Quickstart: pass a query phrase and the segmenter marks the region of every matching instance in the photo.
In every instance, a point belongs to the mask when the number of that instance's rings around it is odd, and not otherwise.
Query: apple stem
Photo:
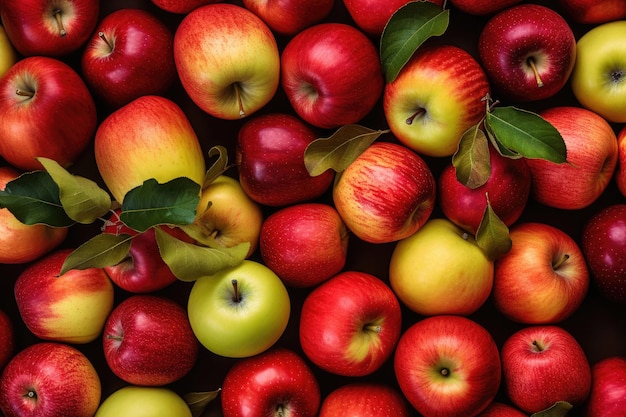
[[[54,9],[53,14],[56,19],[57,24],[59,31],[60,36],[65,37],[67,32],[64,27],[61,15],[62,15],[62,11],[59,9]]]
[[[237,82],[233,84],[239,107],[239,112],[240,118],[244,118],[246,115],[243,104],[240,88]]]
[[[32,97],[30,98],[34,97],[35,93],[36,92],[24,90],[18,88],[16,91],[17,96]]]
[[[406,119],[406,124],[408,125],[412,125],[412,124],[416,118],[426,113],[425,109],[421,108],[412,115]]]
[[[123,341],[123,336],[113,335],[109,335],[111,334],[107,335],[107,339],[118,341]]]
[[[440,370],[440,374],[445,377],[447,377],[450,373],[449,369],[447,368],[443,368]]]
[[[231,283],[233,287],[233,301],[237,303],[240,302],[241,302],[242,298],[239,292],[238,287],[238,282],[236,279],[232,279]]]
[[[370,332],[381,333],[382,329],[382,326],[373,324],[366,324],[363,328],[364,331]]]
[[[98,34],[99,38],[100,38],[106,43],[110,50],[111,51],[113,51],[113,46],[109,41],[105,35],[104,32],[100,31]]]
[[[553,269],[556,270],[560,268],[569,258],[570,257],[569,254],[562,254],[553,264]]]
[[[543,87],[543,81],[542,81],[536,66],[534,58],[530,57],[527,60],[528,65],[530,66],[534,74],[538,87]]]
[[[537,352],[540,352],[544,350],[544,348],[538,341],[534,340],[532,343],[533,346]]]

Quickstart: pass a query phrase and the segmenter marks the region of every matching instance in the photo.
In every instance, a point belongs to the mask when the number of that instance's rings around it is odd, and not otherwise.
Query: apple
[[[70,165],[78,158],[91,142],[97,125],[97,116],[95,104],[90,92],[80,76],[73,68],[59,59],[40,56],[35,56],[20,59],[0,79],[0,130],[0,155],[15,168],[25,170],[33,170],[42,169],[42,165],[34,158],[47,157],[66,167]]]
[[[511,250],[495,261],[494,285],[492,292],[492,298],[495,306],[504,316],[513,321],[526,324],[547,324],[561,322],[572,315],[582,304],[587,294],[590,282],[589,273],[582,250],[574,239],[564,231],[547,223],[533,222],[524,222],[514,226],[509,233],[512,243]]]
[[[15,333],[11,318],[5,310],[0,310],[0,372],[13,356],[16,349]]]
[[[15,355],[6,366],[0,377],[0,409],[6,417],[35,416],[61,416],[92,417],[98,408],[102,390],[99,375],[88,357],[76,348],[64,343],[48,342],[38,342],[24,348]]]
[[[191,410],[185,401],[181,396],[171,389],[166,387],[153,387],[145,386],[127,385],[118,389],[105,398],[95,413],[95,417],[135,417],[143,415],[148,415],[151,417],[192,417]]]
[[[0,26],[0,77],[2,77],[14,63],[16,63],[18,59],[17,54],[13,46],[7,36],[3,26]]]
[[[463,410],[463,415],[475,416],[485,409],[494,399],[499,390],[501,379],[501,367],[498,347],[491,335],[482,325],[468,318],[454,315],[439,315],[423,319],[410,326],[402,335],[397,346],[394,359],[394,372],[401,391],[416,410],[423,416],[458,416],[459,410]]]
[[[82,270],[71,270],[59,276],[63,263],[72,251],[71,249],[58,249],[31,264],[19,274],[14,286],[15,298],[21,319],[29,330],[39,339],[77,344],[85,344],[95,340],[101,335],[106,319],[114,306],[114,286],[102,268],[93,268]]]
[[[335,0],[316,0],[304,2],[296,0],[283,0],[279,1],[265,0],[243,0],[243,5],[258,16],[276,33],[283,36],[293,36],[304,29],[322,21],[330,14],[334,7]]]
[[[626,4],[621,0],[558,0],[559,7],[564,10],[566,17],[574,23],[593,25],[614,21],[626,18]]]
[[[248,196],[262,205],[278,207],[312,200],[321,196],[331,187],[334,177],[333,171],[329,170],[317,176],[310,176],[304,163],[305,148],[318,137],[313,128],[296,116],[284,113],[271,113],[252,118],[244,123],[238,131],[235,153],[240,183]]]
[[[257,203],[248,196],[237,179],[221,174],[202,190],[195,222],[206,236],[211,236],[220,244],[225,247],[232,247],[245,242],[250,244],[248,257],[252,255],[257,249],[264,217],[262,209]]]
[[[387,284],[377,277],[368,273],[357,271],[344,271],[324,282],[308,293],[302,305],[299,324],[299,334],[300,344],[306,357],[322,370],[338,375],[353,377],[369,375],[378,370],[391,357],[401,332],[402,313],[398,300]]]
[[[476,417],[529,417],[525,413],[511,405],[502,402],[494,401],[483,411]]]
[[[571,88],[573,93],[582,106],[598,114],[610,122],[621,123],[626,122],[626,89],[624,79],[626,72],[626,63],[623,59],[626,55],[626,47],[621,40],[626,32],[626,20],[618,20],[593,26],[577,40],[577,53],[575,65],[570,80]]]
[[[520,217],[525,209],[530,195],[531,185],[531,174],[524,158],[514,159],[503,156],[491,146],[489,148],[490,174],[485,184],[476,188],[471,188],[457,180],[455,168],[451,161],[444,166],[437,180],[438,184],[438,203],[444,215],[458,226],[475,235],[483,217],[488,201],[495,214],[508,226],[513,225]]]
[[[126,193],[149,179],[156,179],[161,184],[177,178],[186,177],[199,184],[203,184],[206,170],[204,157],[201,146],[192,125],[184,112],[174,101],[160,96],[149,95],[137,98],[108,115],[99,125],[96,131],[94,143],[95,162],[99,173],[114,198],[121,203]]]
[[[550,207],[569,210],[583,209],[596,201],[610,183],[617,165],[618,149],[616,135],[610,124],[598,114],[584,108],[572,106],[555,106],[542,111],[538,114],[554,126],[562,136],[567,150],[567,163],[560,164],[542,159],[528,159],[527,163],[530,169],[532,181],[531,198],[540,203]]]
[[[251,260],[246,260],[234,267],[222,269],[214,275],[201,277],[195,281],[189,295],[187,309],[192,330],[202,345],[211,352],[224,357],[241,358],[257,355],[267,350],[275,344],[285,331],[289,320],[291,309],[289,293],[280,279],[273,271],[261,263]]]
[[[270,29],[257,15],[245,8],[234,4],[216,3],[199,7],[188,13],[179,24],[174,35],[174,57],[178,75],[184,89],[193,102],[206,113],[219,119],[234,120],[251,115],[266,105],[274,96],[279,86],[280,72],[280,57],[276,40]]]
[[[48,253],[65,241],[69,231],[68,227],[50,227],[43,224],[31,225],[27,225],[21,222],[5,207],[0,210],[0,263],[5,264],[24,264],[35,260]],[[0,168],[0,189],[5,190],[7,183],[19,177],[20,173],[11,167],[4,166]]]
[[[173,32],[152,13],[141,9],[117,9],[103,18],[83,49],[81,60],[82,73],[87,84],[96,95],[113,108],[118,108],[143,95],[163,95],[177,78],[173,55]]]
[[[542,100],[552,97],[564,87],[572,72],[576,57],[576,38],[567,21],[558,13],[549,7],[537,4],[519,4],[503,10],[489,19],[481,31],[478,43],[479,58],[490,80],[494,92],[506,99],[518,102],[525,102]]]
[[[386,84],[383,96],[383,111],[391,131],[400,142],[421,154],[436,157],[450,156],[456,152],[460,139],[465,131],[479,122],[485,116],[486,106],[483,100],[490,91],[489,81],[485,72],[475,57],[460,47],[445,44],[420,47],[402,69],[394,81]]]
[[[411,415],[407,401],[401,393],[393,387],[384,383],[376,382],[349,382],[334,389],[324,398],[320,410],[319,417],[337,417],[349,415],[356,417],[408,417]]]
[[[312,370],[304,359],[294,351],[278,346],[256,356],[243,359],[237,362],[228,370],[221,387],[221,407],[224,417],[287,416],[316,417],[320,406],[320,388],[316,377]]]
[[[99,1],[87,0],[25,0],[15,3],[0,2],[0,16],[8,37],[17,51],[23,56],[44,56],[59,57],[68,55],[82,47],[95,28],[100,12]]]
[[[104,355],[107,364],[114,374],[123,380],[131,384],[146,386],[163,386],[177,381],[189,373],[195,364],[199,351],[199,344],[191,328],[185,309],[173,300],[158,295],[133,295],[116,305],[106,320],[102,335]]]
[[[360,239],[370,243],[388,243],[400,240],[413,234],[426,222],[434,209],[436,196],[436,181],[430,168],[420,156],[405,146],[390,142],[375,142],[363,152],[341,173],[335,182],[332,192],[333,203],[349,230]]]
[[[470,315],[479,309],[487,300],[492,290],[494,275],[494,264],[477,244],[474,236],[445,218],[432,218],[427,221],[423,227],[412,235],[399,241],[394,248],[389,264],[389,279],[391,287],[402,303],[411,310],[419,314],[428,316],[444,314]]]
[[[462,12],[473,15],[482,16],[487,16],[496,13],[521,2],[523,0],[494,0],[490,1],[478,0],[450,0],[451,5]]]
[[[515,406],[530,414],[547,409],[559,401],[565,401],[576,407],[581,406],[587,398],[591,387],[591,369],[585,353],[575,338],[563,327],[552,325],[539,325],[525,327],[513,333],[506,339],[501,348],[502,375],[506,394]]]
[[[592,214],[585,223],[582,233],[581,247],[594,284],[605,298],[614,302],[626,303],[626,204],[620,203],[615,203],[598,210]]]
[[[614,174],[615,182],[621,194],[626,198],[626,126],[625,126],[619,130],[617,135],[618,143],[618,160],[616,170]]]
[[[344,5],[356,26],[372,38],[376,38],[380,37],[387,23],[396,11],[407,4],[411,0],[343,0]],[[443,7],[443,0],[428,0],[429,2]]]
[[[589,417],[595,416],[612,417],[617,417],[621,415],[626,407],[626,357],[622,356],[610,356],[601,359],[591,366],[592,379],[591,388],[587,402],[585,406],[585,415]]]
[[[297,114],[308,123],[319,128],[329,129],[359,122],[374,108],[382,94],[384,82],[383,73],[377,48],[365,34],[353,26],[337,22],[317,23],[290,38],[281,55],[281,72],[280,83],[291,105]]]
[[[345,267],[348,249],[349,233],[337,210],[330,204],[313,202],[296,204],[283,208],[269,215],[262,225],[259,242],[260,254],[264,264],[274,271],[288,287],[309,288],[317,285],[339,273]]]
[[[193,10],[201,6],[218,2],[218,0],[151,0],[152,3],[162,10],[168,12],[182,15],[186,15]]]

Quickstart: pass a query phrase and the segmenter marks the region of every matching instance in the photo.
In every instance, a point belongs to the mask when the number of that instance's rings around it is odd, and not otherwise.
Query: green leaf
[[[467,130],[461,138],[458,149],[452,158],[452,163],[455,168],[456,177],[459,182],[472,189],[475,189],[485,184],[490,176],[491,172],[489,144],[486,135],[480,128],[480,123]]]
[[[120,218],[124,224],[133,229],[142,232],[153,226],[162,224],[181,225],[193,223],[200,198],[200,186],[191,179],[185,177],[181,177],[162,184],[158,183],[155,179],[146,180],[142,185],[130,190],[125,196],[122,204]]]
[[[567,159],[567,153],[565,143],[562,137],[555,127],[536,113],[512,107],[497,107],[487,112],[485,123],[496,142],[494,144],[498,150],[504,149],[504,156],[508,151],[526,158],[535,159],[543,159],[557,163],[564,163]]]
[[[572,408],[573,410],[573,405],[568,402],[564,401],[559,401],[550,407],[546,409],[532,414],[531,417],[563,417],[567,415]]]
[[[208,154],[210,159],[217,156],[217,159],[206,172],[202,188],[206,188],[210,184],[218,177],[224,173],[228,168],[228,159],[227,150],[224,146],[220,145],[216,145],[210,149]]]
[[[179,280],[189,282],[194,281],[203,276],[212,275],[225,268],[239,265],[246,257],[251,244],[246,242],[230,248],[211,248],[182,241],[172,236],[166,232],[156,228],[156,236],[159,249],[162,258]]]
[[[99,218],[105,215],[111,208],[111,199],[108,193],[93,181],[83,177],[73,175],[54,160],[46,158],[37,158],[58,186],[60,201],[65,211],[70,218],[79,223],[86,224],[92,223]]]
[[[418,48],[428,39],[434,36],[442,36],[446,31],[449,24],[449,10],[444,10],[439,6],[431,2],[422,0],[410,2],[398,9],[391,17],[387,23],[381,35],[380,44],[380,57],[386,81],[390,83],[394,80]]]
[[[509,234],[509,230],[505,223],[499,218],[493,210],[489,201],[488,196],[486,196],[487,200],[487,205],[476,233],[476,240],[478,245],[486,254],[489,259],[493,261],[502,255],[510,251],[512,244]]]
[[[54,227],[68,227],[75,223],[64,210],[59,197],[59,188],[50,175],[45,171],[36,171],[22,174],[17,178],[7,183],[5,189],[0,191],[0,208],[6,208],[21,222],[28,225],[45,224]]]
[[[93,237],[73,251],[65,260],[61,270],[61,275],[73,269],[77,269],[82,270],[92,268],[101,268],[118,264],[126,257],[129,251],[133,237],[127,234],[116,234],[102,233]]]
[[[216,391],[198,392],[191,392],[184,395],[183,398],[189,407],[192,413],[192,417],[200,417],[203,415],[206,408],[212,401],[216,399],[219,394],[221,390],[219,387]]]
[[[342,172],[348,166],[381,135],[388,132],[387,130],[373,130],[360,125],[351,124],[340,127],[330,137],[324,138],[319,138],[311,142],[304,151],[304,161],[306,169],[311,176],[319,176],[330,168],[336,172]]]

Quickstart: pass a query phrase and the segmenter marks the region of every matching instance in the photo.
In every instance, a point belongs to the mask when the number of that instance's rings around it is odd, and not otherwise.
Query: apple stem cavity
[[[64,27],[62,19],[62,10],[56,8],[53,12],[53,16],[55,17],[57,24],[60,36],[62,37],[66,36],[67,33]]]
[[[111,53],[114,49],[113,46],[104,33],[105,32],[100,31],[98,34],[99,38],[103,40],[106,44],[110,50]]]
[[[539,88],[543,87],[544,84],[539,74],[539,72],[536,66],[535,61],[533,57],[528,57],[527,59],[527,63],[531,68],[534,74],[537,84]]]
[[[570,257],[569,254],[562,254],[553,264],[553,268],[554,270],[558,270],[569,258]]]
[[[406,124],[408,125],[412,125],[416,118],[417,118],[425,114],[427,114],[426,113],[425,109],[421,108],[420,108],[412,115],[406,119]]]
[[[233,287],[233,299],[232,297],[233,302],[238,303],[242,301],[242,298],[238,288],[238,281],[235,279],[234,278],[231,282],[231,283]]]

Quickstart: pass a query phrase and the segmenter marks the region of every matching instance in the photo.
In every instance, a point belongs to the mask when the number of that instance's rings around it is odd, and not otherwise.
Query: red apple
[[[585,407],[585,415],[588,417],[600,416],[605,417],[618,417],[622,415],[626,409],[626,357],[622,356],[612,356],[601,359],[591,366],[592,378],[591,390]]]
[[[99,405],[101,397],[101,383],[97,372],[89,358],[76,348],[66,344],[50,342],[39,342],[25,348],[16,354],[6,366],[0,377],[0,409],[6,417],[41,416],[60,416],[93,417]]]
[[[297,0],[281,0],[277,1],[269,0],[243,0],[243,5],[261,18],[275,33],[285,36],[293,36],[304,29],[309,27],[323,20],[329,15],[333,8],[335,0],[310,0],[305,2]]]
[[[493,0],[489,1],[479,0],[450,0],[450,4],[455,8],[465,13],[482,16],[493,14],[521,2],[523,0]]]
[[[565,232],[547,223],[525,222],[516,225],[511,229],[509,235],[512,241],[511,250],[496,260],[494,266],[494,284],[492,292],[492,298],[497,309],[509,319],[518,322],[528,324],[544,324],[561,322],[572,315],[580,306],[586,297],[590,281],[589,272],[582,252],[576,241]]]
[[[537,4],[519,4],[503,10],[488,20],[481,32],[478,44],[478,52],[483,65],[490,79],[495,95],[500,94],[503,98],[519,102],[537,101],[552,97],[564,87],[574,67],[576,55],[576,38],[567,21],[558,13],[549,7]]]
[[[24,0],[17,2],[0,2],[0,18],[8,36],[16,50],[24,56],[33,56],[37,55],[50,56],[64,56],[76,51],[83,46],[94,29],[98,20],[100,8],[99,1],[89,0]]]
[[[529,417],[520,410],[508,404],[500,402],[494,401],[483,411],[476,417]]]
[[[358,238],[371,243],[387,243],[400,240],[413,234],[428,220],[434,208],[436,196],[436,181],[428,165],[419,155],[404,146],[389,142],[374,142],[344,170],[334,184],[333,193],[333,200],[337,210],[347,226]]]
[[[320,410],[319,417],[343,417],[347,416],[356,417],[408,417],[411,415],[407,401],[401,393],[392,386],[376,382],[351,382],[334,389],[324,398]]]
[[[626,198],[626,126],[624,126],[618,133],[617,137],[618,141],[618,161],[615,173],[614,174],[615,181],[619,191]]]
[[[205,5],[220,2],[217,0],[151,0],[151,2],[159,8],[167,12],[184,15],[201,6]]]
[[[340,272],[346,264],[349,236],[346,226],[336,210],[333,206],[321,203],[302,203],[283,208],[273,213],[266,218],[261,228],[259,247],[264,264],[274,271],[288,287],[312,287],[319,284]]]
[[[509,227],[518,220],[526,207],[531,188],[531,179],[530,172],[524,158],[516,159],[504,157],[491,146],[489,156],[491,171],[486,183],[477,188],[470,188],[457,180],[455,168],[451,161],[444,167],[438,178],[438,203],[445,216],[460,227],[475,235],[489,201],[494,213]]]
[[[300,344],[306,356],[318,367],[325,371],[342,376],[363,376],[371,374],[380,368],[392,354],[401,331],[401,308],[396,296],[388,285],[378,278],[368,273],[356,271],[345,271],[322,283],[308,294],[302,306],[299,328]]]
[[[532,179],[531,198],[542,204],[556,208],[573,210],[584,208],[595,202],[607,187],[613,176],[617,164],[618,150],[616,135],[610,124],[598,114],[584,108],[568,106],[557,106],[538,113],[559,131],[566,145],[568,163],[559,164],[541,159],[527,159]]]
[[[459,410],[463,410],[463,415],[474,416],[484,410],[494,399],[500,387],[501,375],[500,357],[497,345],[489,332],[481,325],[466,317],[451,315],[439,315],[423,319],[412,325],[402,335],[397,345],[394,360],[394,371],[400,388],[413,407],[422,415],[443,417],[459,415]]]
[[[39,339],[78,344],[93,342],[101,335],[106,319],[114,306],[114,286],[102,268],[93,268],[82,270],[71,270],[60,276],[62,265],[73,250],[64,248],[51,253],[31,264],[19,274],[14,286],[15,298],[21,319],[29,330]]]
[[[84,48],[81,59],[82,73],[86,82],[94,93],[113,108],[118,108],[143,95],[163,95],[173,83],[177,76],[173,55],[173,34],[167,26],[152,13],[141,9],[119,9],[104,17]]]
[[[0,372],[12,357],[14,354],[16,349],[14,328],[10,317],[4,310],[0,310]]]
[[[308,145],[319,136],[312,128],[298,117],[282,113],[272,113],[255,117],[244,123],[239,130],[235,152],[241,186],[249,197],[261,204],[269,206],[285,206],[315,199],[325,193],[330,187],[334,178],[334,172],[329,170],[318,176],[310,176],[304,163],[304,152]]]
[[[14,64],[0,80],[0,138],[0,155],[9,163],[18,169],[29,170],[42,169],[42,165],[34,158],[46,157],[54,160],[63,166],[69,166],[76,160],[91,142],[97,125],[97,117],[95,104],[90,92],[77,72],[67,64],[57,59],[39,56],[26,57]],[[25,2],[19,5],[31,3]]]
[[[355,27],[342,23],[331,22],[317,24],[302,31],[290,39],[281,54],[281,84],[289,101],[299,116],[312,125],[322,128],[336,128],[344,125],[357,123],[372,110],[382,94],[384,82],[382,70],[377,48],[367,36]]]
[[[626,303],[626,204],[616,203],[604,207],[595,212],[586,222],[583,229],[581,247],[587,263],[593,281],[595,285],[606,299],[616,302]]]
[[[255,356],[241,360],[233,365],[228,371],[221,386],[221,407],[224,417],[255,417],[265,415],[309,417],[316,417],[320,406],[320,388],[315,375],[305,360],[292,350],[280,347],[276,347]]]
[[[199,343],[192,330],[185,309],[174,301],[163,296],[149,295],[134,295],[120,302],[108,316],[103,333],[103,346],[106,362],[115,375],[131,384],[146,386],[159,386],[173,383],[189,373],[196,361],[199,351]]]
[[[558,0],[558,4],[564,11],[567,18],[576,23],[594,25],[619,20],[626,18],[626,3],[622,0]]]
[[[547,409],[559,401],[565,401],[576,407],[582,405],[587,398],[591,387],[591,369],[585,353],[575,338],[564,327],[544,325],[525,327],[509,336],[501,348],[503,379],[507,396],[516,406],[527,413],[534,413]]]

